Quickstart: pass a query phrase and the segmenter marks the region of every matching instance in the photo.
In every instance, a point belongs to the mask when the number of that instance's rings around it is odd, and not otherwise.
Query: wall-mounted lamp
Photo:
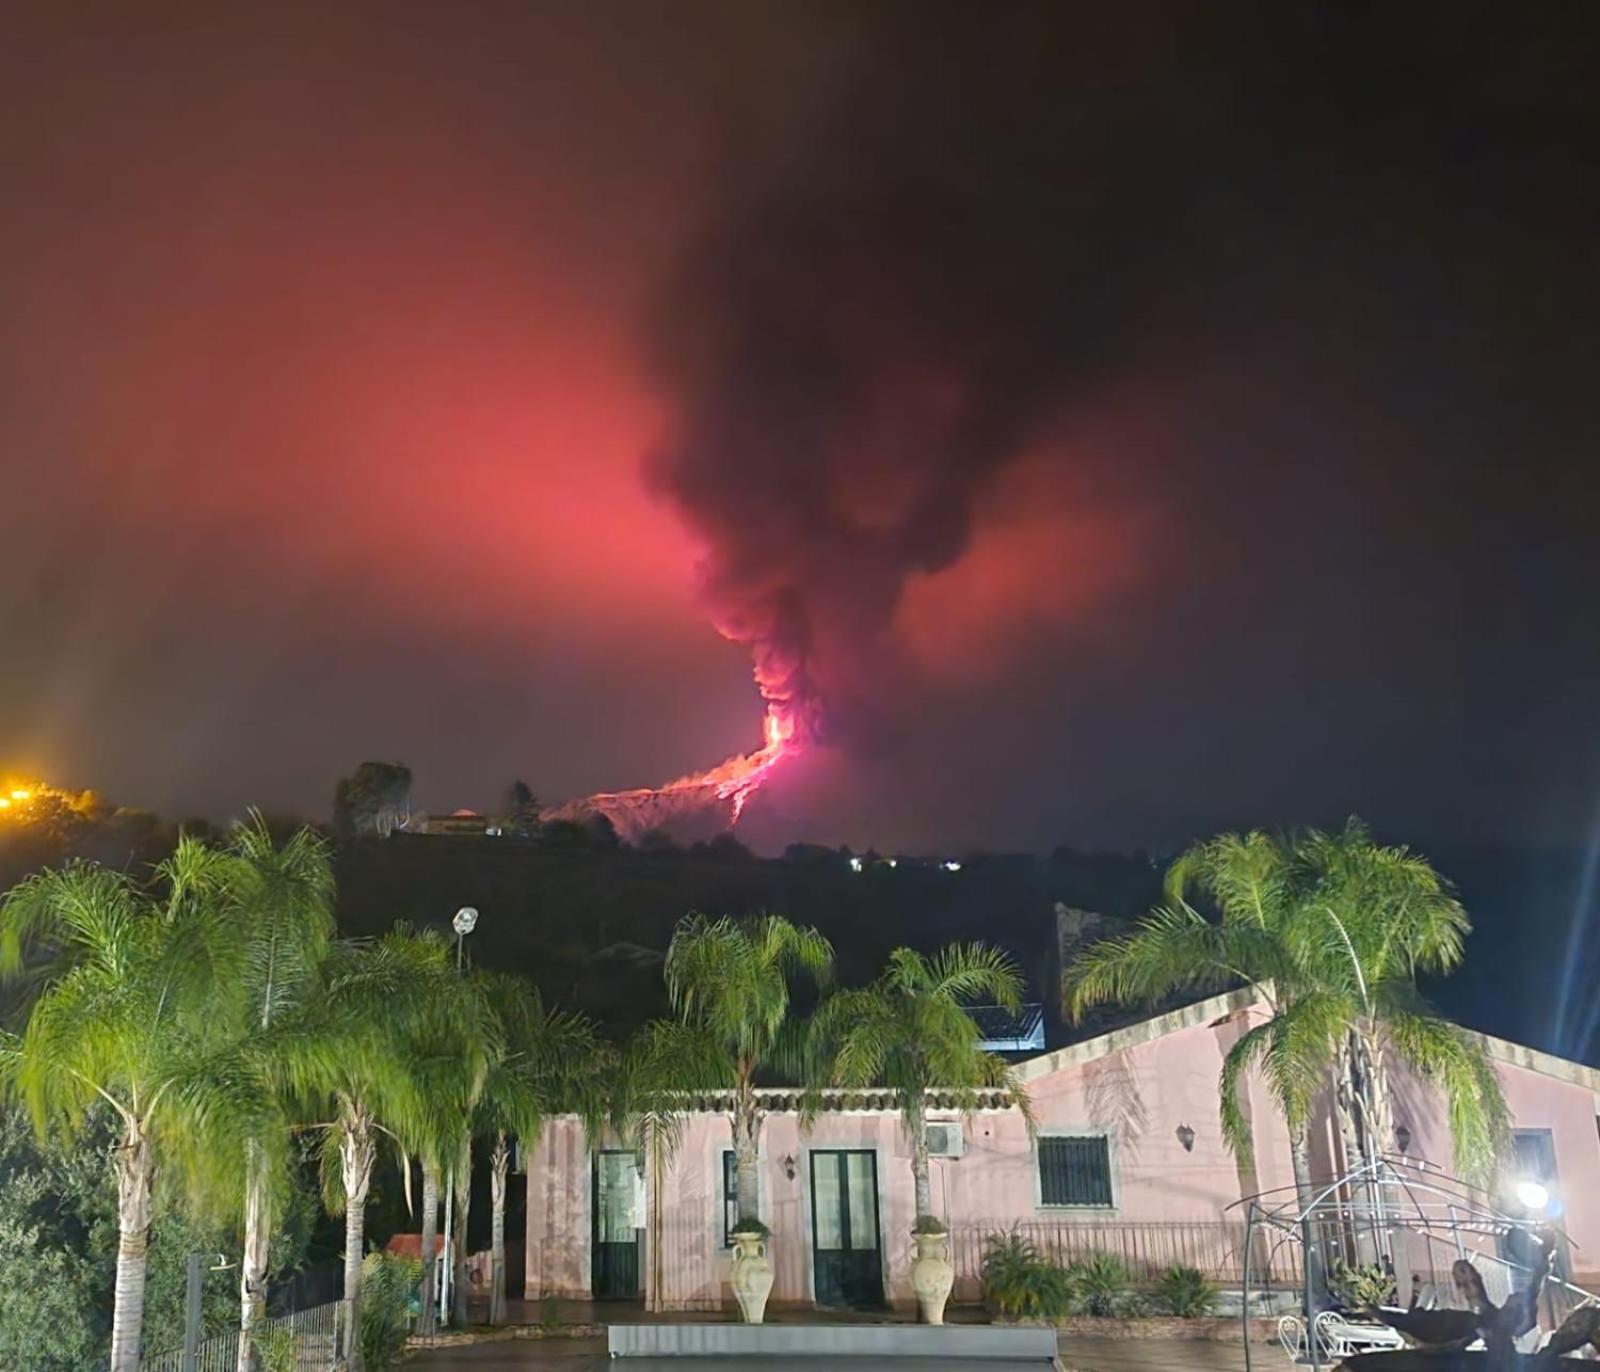
[[[783,1162],[784,1171],[788,1180],[793,1181],[796,1175],[796,1161],[793,1155],[789,1154],[784,1157]]]
[[[1395,1128],[1395,1139],[1399,1152],[1403,1155],[1407,1153],[1412,1137],[1411,1131],[1405,1124],[1401,1123]]]
[[[1195,1131],[1185,1123],[1179,1125],[1176,1131],[1176,1136],[1181,1145],[1186,1152],[1192,1152],[1196,1137]]]

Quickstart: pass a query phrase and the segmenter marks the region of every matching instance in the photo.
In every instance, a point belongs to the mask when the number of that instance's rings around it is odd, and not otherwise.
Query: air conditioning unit
[[[927,1149],[930,1157],[956,1159],[962,1157],[964,1152],[964,1136],[962,1126],[959,1122],[929,1122],[926,1126]]]

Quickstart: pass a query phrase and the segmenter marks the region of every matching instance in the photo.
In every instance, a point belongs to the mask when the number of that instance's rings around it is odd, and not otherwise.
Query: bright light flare
[[[1545,1211],[1549,1204],[1550,1198],[1548,1189],[1536,1180],[1524,1179],[1515,1185],[1515,1195],[1521,1205],[1530,1212],[1539,1213]]]
[[[23,788],[11,790],[9,799],[12,801],[23,802],[31,799],[32,792]]]

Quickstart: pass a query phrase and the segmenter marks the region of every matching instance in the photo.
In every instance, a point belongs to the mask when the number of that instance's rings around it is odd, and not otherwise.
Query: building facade
[[[1293,1182],[1287,1131],[1263,1083],[1252,1077],[1240,1089],[1254,1144],[1250,1159],[1236,1158],[1223,1142],[1217,1081],[1228,1050],[1264,1013],[1249,991],[1224,994],[1019,1063],[1038,1126],[1032,1135],[1018,1109],[998,1095],[964,1117],[936,1106],[930,1111],[934,1208],[951,1228],[957,1299],[975,1298],[985,1238],[1018,1227],[1058,1255],[1106,1248],[1147,1269],[1182,1260],[1223,1276],[1237,1269],[1244,1238],[1240,1199],[1263,1193],[1290,1194]],[[640,1157],[622,1146],[591,1148],[575,1120],[554,1120],[528,1159],[526,1294],[530,1297],[638,1299],[657,1310],[712,1310],[731,1305],[729,1232],[734,1219],[731,1135],[726,1110],[710,1097],[689,1115],[672,1156]],[[914,1201],[909,1146],[890,1102],[870,1092],[837,1092],[807,1130],[790,1093],[770,1092],[761,1143],[759,1212],[772,1230],[773,1303],[871,1306],[915,1304],[910,1279]],[[1600,1072],[1497,1040],[1486,1040],[1516,1120],[1519,1172],[1504,1184],[1536,1179],[1549,1190],[1551,1212],[1573,1243],[1573,1277],[1600,1274]],[[1443,1109],[1428,1087],[1402,1076],[1396,1082],[1396,1119],[1408,1158],[1448,1173],[1452,1153]],[[1339,1141],[1325,1111],[1313,1140],[1313,1165],[1324,1177],[1342,1169]]]

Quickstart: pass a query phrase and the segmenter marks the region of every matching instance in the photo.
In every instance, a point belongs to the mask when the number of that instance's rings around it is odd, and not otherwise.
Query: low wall
[[[1017,1323],[1045,1325],[1068,1337],[1126,1340],[1153,1339],[1167,1341],[1190,1341],[1241,1344],[1244,1340],[1245,1323],[1237,1318],[1182,1318],[1167,1316],[1124,1318],[1088,1316],[1069,1316],[1057,1320],[1040,1322],[1022,1321]],[[1249,1322],[1250,1343],[1277,1343],[1277,1320],[1253,1318]]]

